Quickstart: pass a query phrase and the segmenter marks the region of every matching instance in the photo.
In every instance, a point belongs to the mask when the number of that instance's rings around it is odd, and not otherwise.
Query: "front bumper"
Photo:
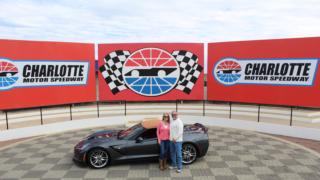
[[[80,150],[75,148],[74,150],[74,154],[73,159],[74,160],[81,163],[85,163],[86,161],[86,152],[84,152]]]

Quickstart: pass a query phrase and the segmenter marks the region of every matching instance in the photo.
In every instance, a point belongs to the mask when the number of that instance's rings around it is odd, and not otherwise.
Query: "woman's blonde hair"
[[[162,121],[165,121],[170,122],[170,118],[169,113],[164,113],[162,119]],[[167,121],[166,119],[167,117]]]

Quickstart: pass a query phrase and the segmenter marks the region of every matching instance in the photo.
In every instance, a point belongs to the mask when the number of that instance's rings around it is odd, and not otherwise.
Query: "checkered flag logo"
[[[174,51],[171,55],[175,58],[179,65],[180,70],[180,74],[179,79],[175,87],[175,89],[182,91],[187,94],[190,94],[202,71],[203,67],[198,64],[198,57],[194,54],[188,51],[182,50]],[[117,50],[110,53],[105,56],[104,60],[105,64],[100,67],[100,71],[106,82],[114,95],[128,88],[123,78],[122,71],[123,65],[126,60],[130,55],[129,51]]]
[[[178,83],[176,87],[176,89],[180,90],[188,94],[190,94],[192,89],[201,73],[203,69],[203,67],[202,66],[198,64],[198,57],[194,54],[190,52],[183,50],[179,50],[181,51],[174,51],[172,54],[178,62],[180,67],[180,75]]]
[[[122,70],[123,64],[125,61],[130,55],[129,51],[117,50],[115,51],[110,53],[105,56],[104,60],[105,64],[104,65],[100,67],[100,71],[106,82],[114,95],[121,91],[127,89],[124,82],[123,81]]]

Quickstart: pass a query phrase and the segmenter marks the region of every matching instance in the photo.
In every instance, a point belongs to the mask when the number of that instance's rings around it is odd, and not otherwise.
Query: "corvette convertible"
[[[157,142],[156,126],[149,123],[142,122],[124,130],[104,130],[93,133],[82,140],[74,147],[74,155],[73,159],[78,162],[84,163],[93,168],[102,168],[115,162],[132,160],[150,158],[159,158],[159,146]],[[182,149],[183,161],[184,164],[191,164],[198,158],[204,156],[207,152],[209,146],[208,133],[207,135],[208,128],[198,123],[184,126],[183,145]]]

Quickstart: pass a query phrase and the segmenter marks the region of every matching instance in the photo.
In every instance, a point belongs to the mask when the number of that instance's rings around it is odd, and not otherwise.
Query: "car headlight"
[[[88,142],[87,144],[84,144],[80,149],[82,150],[89,146]]]

